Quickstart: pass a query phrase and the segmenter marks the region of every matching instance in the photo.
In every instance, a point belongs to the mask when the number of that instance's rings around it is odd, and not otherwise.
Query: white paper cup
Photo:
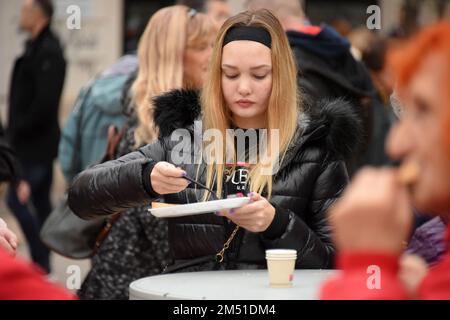
[[[293,283],[295,264],[297,256],[296,250],[280,249],[272,249],[270,250],[266,250],[266,257],[269,276],[269,283],[270,287],[277,288],[285,288],[292,287]]]

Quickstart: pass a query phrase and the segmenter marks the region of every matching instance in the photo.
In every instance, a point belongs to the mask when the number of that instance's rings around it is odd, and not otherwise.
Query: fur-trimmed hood
[[[353,106],[348,102],[342,99],[334,100],[321,100],[307,104],[304,108],[305,111],[299,116],[299,131],[300,137],[297,137],[295,145],[305,145],[311,142],[324,144],[328,150],[338,154],[345,159],[351,156],[359,144],[362,131],[362,127],[361,122],[355,111]],[[160,138],[169,137],[175,129],[192,127],[194,121],[201,117],[201,109],[198,92],[190,90],[174,90],[159,96],[154,99],[154,116],[156,125],[159,126]]]

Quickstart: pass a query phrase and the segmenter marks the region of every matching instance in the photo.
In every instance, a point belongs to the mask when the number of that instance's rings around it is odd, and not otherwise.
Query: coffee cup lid
[[[297,253],[297,251],[292,249],[269,249],[267,250],[266,251],[266,255],[296,255]]]

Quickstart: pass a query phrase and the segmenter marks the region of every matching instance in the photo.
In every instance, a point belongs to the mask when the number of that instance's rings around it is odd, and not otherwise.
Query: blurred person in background
[[[15,152],[10,146],[5,136],[5,132],[2,125],[1,118],[0,116],[0,150],[1,154],[0,163],[0,196],[2,196],[6,188],[6,183],[11,183],[12,188],[16,188],[16,192],[21,203],[27,203],[30,193],[30,189],[29,185],[26,181],[22,180],[23,175],[21,167],[17,158],[17,154]]]
[[[252,9],[265,8],[272,11],[280,21],[287,35],[296,60],[299,71],[298,75],[299,89],[304,95],[304,100],[314,100],[343,98],[351,103],[363,124],[363,132],[358,146],[355,151],[346,161],[350,175],[365,164],[364,156],[372,146],[373,130],[372,126],[374,89],[369,73],[363,64],[356,60],[351,53],[349,41],[343,37],[333,28],[325,24],[318,26],[310,25],[306,17],[300,2],[296,0],[247,0],[247,8]]]
[[[42,269],[34,265],[26,263],[19,258],[15,258],[18,242],[17,236],[9,229],[5,221],[0,217],[0,300],[37,299],[72,299],[75,297],[64,290],[49,283],[44,276]],[[17,182],[20,175],[20,169],[13,150],[0,138],[0,184],[4,182]],[[0,124],[0,135],[2,130]]]
[[[356,50],[358,50],[360,57],[369,70],[375,87],[377,91],[377,95],[374,104],[374,113],[373,122],[374,134],[376,138],[373,142],[374,144],[378,143],[377,147],[369,150],[373,153],[367,155],[367,160],[366,164],[374,166],[380,166],[392,163],[385,149],[385,142],[389,131],[397,118],[391,104],[395,98],[392,69],[387,63],[389,47],[389,41],[377,33],[369,30],[365,26],[355,30],[349,35],[349,39]],[[445,246],[443,242],[443,235],[445,234],[446,224],[441,218],[419,212],[418,210],[414,210],[414,220],[411,232],[411,237],[408,241],[407,247],[405,251],[408,255],[414,254],[420,257],[424,260],[424,264],[433,265],[437,262],[445,250]],[[401,113],[397,116],[401,119]],[[409,260],[405,256],[404,260]]]
[[[437,263],[446,249],[446,246],[444,241],[447,221],[443,220],[441,216],[435,216],[421,212],[413,208],[414,218],[411,230],[411,237],[407,242],[407,246],[405,252],[405,256],[400,260],[403,264],[405,260],[409,261],[413,261],[413,265],[417,266],[417,256],[422,259],[421,265],[426,267],[431,266]],[[391,105],[397,119],[401,119],[403,116],[405,108],[400,101],[395,89],[390,98]],[[407,259],[411,255],[416,255],[415,260]],[[390,49],[390,51],[395,51],[395,49]]]
[[[388,139],[388,152],[392,158],[401,162],[400,170],[392,169],[367,169],[358,174],[353,183],[346,190],[343,197],[330,212],[330,217],[335,243],[338,249],[337,266],[343,272],[325,283],[321,292],[322,299],[450,299],[450,230],[448,224],[450,209],[450,126],[450,22],[444,22],[427,28],[422,31],[393,56],[391,65],[397,77],[398,95],[405,109],[400,120],[393,128]],[[399,258],[404,248],[404,241],[409,237],[413,220],[412,206],[424,212],[429,212],[447,222],[446,233],[442,240],[445,250],[437,263],[428,269],[418,268],[408,277],[404,277],[405,272]],[[380,286],[374,289],[367,285],[370,274],[367,270],[370,265],[379,267]]]
[[[0,300],[72,300],[77,298],[66,290],[47,281],[41,269],[34,265],[30,265],[18,258],[14,258],[0,246]],[[0,226],[0,232],[2,230]]]
[[[389,32],[389,37],[396,39],[405,39],[409,37],[415,33],[419,28],[418,18],[420,9],[421,1],[417,1],[403,0],[403,2],[398,13],[397,21],[397,25]]]
[[[15,256],[17,245],[17,236],[9,229],[4,221],[0,217],[0,300],[69,300],[77,298],[62,288],[48,282],[41,268],[33,264],[30,264]]]
[[[372,106],[373,111],[372,122],[372,134],[371,145],[364,156],[363,162],[365,165],[380,166],[390,164],[391,161],[385,151],[385,141],[389,131],[396,118],[390,102],[390,98],[393,92],[393,86],[391,70],[386,63],[388,48],[388,40],[381,37],[379,34],[369,30],[365,27],[361,27],[351,32],[348,37],[354,49],[358,51],[362,61],[369,71],[375,90],[375,94]]]
[[[119,129],[124,125],[126,118],[122,111],[122,92],[129,77],[137,68],[138,60],[136,55],[125,55],[106,70],[97,76],[84,87],[80,92],[75,103],[72,111],[65,123],[61,135],[58,151],[58,160],[67,183],[70,184],[74,177],[80,172],[91,165],[98,164],[104,155],[108,142],[108,128],[112,125]]]
[[[9,114],[7,134],[11,146],[16,152],[23,169],[23,179],[30,185],[31,191],[30,203],[35,211],[35,215],[30,211],[30,207],[20,201],[19,196],[14,188],[10,189],[7,201],[9,207],[17,219],[27,239],[33,261],[39,264],[46,272],[50,272],[49,257],[49,252],[39,239],[39,231],[42,223],[51,211],[50,195],[53,173],[53,161],[57,154],[60,132],[58,124],[58,113],[60,98],[64,83],[66,64],[59,41],[50,29],[53,12],[52,2],[48,0],[26,0],[23,5],[20,20],[20,27],[29,34],[30,38],[26,43],[24,54],[16,60],[13,70],[9,95]]]
[[[14,151],[10,147],[5,139],[3,128],[0,120],[0,195],[1,197],[6,183],[11,183],[13,188],[18,188],[20,184],[21,169]],[[0,248],[2,248],[11,254],[15,255],[18,243],[17,237],[12,231],[8,229],[5,221],[0,218]],[[21,193],[18,189],[17,193]],[[27,198],[28,194],[24,196]]]
[[[219,29],[222,25],[231,15],[231,9],[227,1],[228,0],[208,0],[206,3],[206,8],[205,13],[212,18],[215,24],[216,24],[216,28]]]
[[[186,6],[208,15],[216,25],[216,28],[219,29],[222,25],[226,19],[228,19],[231,15],[231,9],[229,5],[227,0],[177,0],[177,4]]]
[[[212,47],[217,30],[212,20],[206,15],[182,5],[177,5],[160,9],[152,16],[140,41],[138,51],[138,70],[127,82],[124,89],[123,109],[128,118],[125,134],[118,148],[118,155],[123,155],[136,150],[156,139],[159,128],[155,123],[152,99],[156,96],[173,89],[188,89],[199,90],[202,86],[212,51]],[[127,211],[116,221],[110,233],[92,260],[92,268],[78,293],[82,299],[128,299],[129,283],[143,277],[161,273],[171,261],[169,252],[167,222],[163,219],[158,219],[148,214],[148,203]],[[166,112],[171,113],[172,106],[168,106]],[[188,114],[188,106],[185,106]]]

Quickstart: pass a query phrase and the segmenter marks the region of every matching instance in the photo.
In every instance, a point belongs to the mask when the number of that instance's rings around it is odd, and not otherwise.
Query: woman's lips
[[[253,105],[254,103],[255,102],[248,100],[246,100],[242,99],[244,100],[239,100],[236,102],[239,106],[243,108],[247,108]]]

